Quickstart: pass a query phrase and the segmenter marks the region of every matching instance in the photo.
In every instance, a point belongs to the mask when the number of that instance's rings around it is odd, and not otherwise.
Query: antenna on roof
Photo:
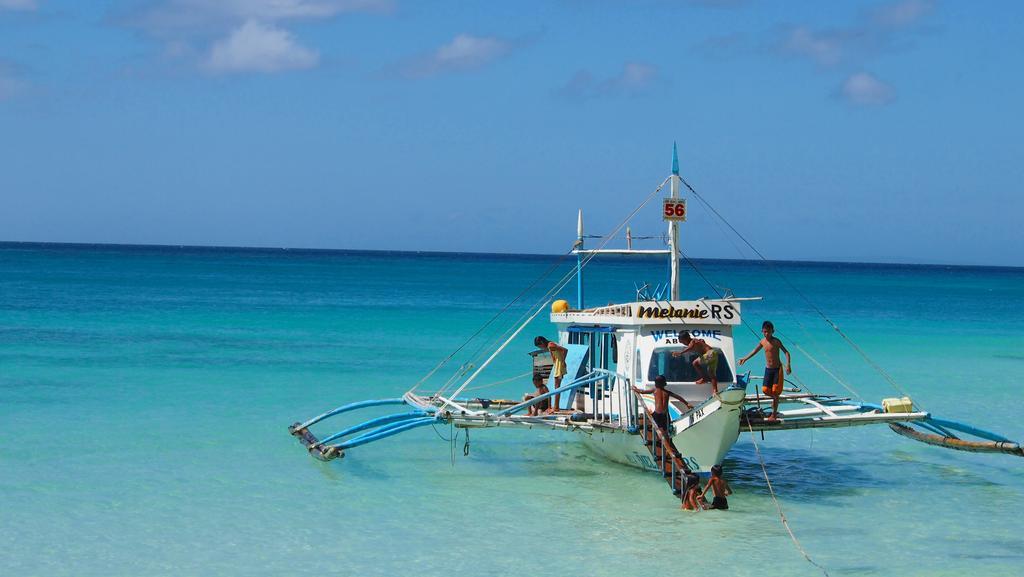
[[[583,223],[582,209],[579,209],[578,215],[577,232],[578,237],[575,249],[577,256],[577,270],[576,274],[577,280],[577,309],[584,309],[584,293],[582,273],[583,257],[584,228]]]

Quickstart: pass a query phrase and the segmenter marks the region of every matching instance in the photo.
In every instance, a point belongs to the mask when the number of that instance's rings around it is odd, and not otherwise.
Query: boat
[[[729,294],[686,300],[680,297],[681,255],[679,228],[688,215],[682,185],[693,195],[698,194],[680,175],[677,150],[674,144],[671,173],[641,204],[633,215],[668,186],[669,195],[661,199],[662,216],[667,225],[665,249],[633,249],[627,219],[593,248],[586,247],[582,211],[578,214],[576,239],[570,254],[576,257],[576,268],[556,283],[478,366],[461,365],[446,385],[426,393],[417,385],[398,398],[367,400],[344,405],[288,427],[313,457],[326,462],[346,456],[355,448],[425,426],[443,424],[466,430],[516,428],[566,433],[606,460],[660,473],[674,494],[682,495],[687,475],[709,473],[713,465],[720,465],[741,433],[883,425],[908,438],[944,448],[1024,456],[1021,445],[997,434],[928,413],[907,395],[884,399],[878,404],[862,402],[847,396],[815,393],[792,385],[779,396],[777,410],[766,412],[772,399],[761,393],[755,376],[737,371],[734,332],[744,329],[743,306],[760,297],[737,297]],[[565,377],[556,389],[550,356],[545,350],[534,351],[531,374],[547,381],[548,392],[520,401],[461,396],[508,346],[545,311],[558,335],[557,343],[565,352]],[[610,255],[660,255],[668,258],[668,283],[637,286],[628,301],[593,307],[586,306],[583,280],[586,266],[595,258]],[[402,408],[396,412],[364,420],[327,435],[315,434],[326,420],[363,409],[390,405]],[[660,375],[666,380],[666,388],[676,396],[668,405],[668,427],[656,425],[651,386]],[[701,374],[700,364],[693,364],[698,353],[687,349],[684,339],[700,339],[714,351],[719,360],[713,375]],[[573,304],[557,296],[576,280],[576,298]],[[626,225],[626,248],[606,247]],[[549,413],[530,409],[558,401],[558,406]],[[451,356],[428,373],[428,378],[445,365]],[[845,338],[837,326],[822,313],[823,317]]]

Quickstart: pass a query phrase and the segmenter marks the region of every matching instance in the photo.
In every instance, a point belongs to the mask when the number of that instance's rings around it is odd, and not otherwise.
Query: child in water
[[[722,465],[715,465],[711,467],[711,477],[709,481],[701,494],[702,499],[709,489],[713,490],[714,496],[711,505],[707,508],[712,509],[728,510],[729,506],[726,497],[732,493],[728,483],[722,476]]]
[[[690,473],[685,476],[686,483],[683,500],[681,508],[685,510],[698,511],[705,508],[702,501],[703,495],[699,494],[700,486],[700,477],[695,473]]]

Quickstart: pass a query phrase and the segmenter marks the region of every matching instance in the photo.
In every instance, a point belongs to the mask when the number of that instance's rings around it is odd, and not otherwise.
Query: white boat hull
[[[673,442],[687,465],[695,472],[707,473],[713,465],[720,464],[739,436],[739,419],[745,393],[742,389],[729,389],[722,392],[719,399],[714,397],[672,423],[677,433],[673,436]],[[640,435],[630,434],[622,430],[606,429],[599,432],[595,430],[582,437],[584,445],[596,453],[612,461],[644,469],[656,471],[660,470]]]

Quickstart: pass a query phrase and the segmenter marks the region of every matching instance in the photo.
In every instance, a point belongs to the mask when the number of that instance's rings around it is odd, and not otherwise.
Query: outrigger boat
[[[663,217],[668,222],[667,249],[653,250],[603,248],[624,222],[595,249],[584,248],[582,210],[577,223],[576,268],[542,298],[539,305],[478,368],[459,371],[459,380],[427,395],[415,387],[399,398],[368,400],[344,405],[288,428],[315,458],[326,461],[345,456],[351,449],[423,426],[449,424],[460,429],[518,428],[561,431],[575,436],[592,451],[612,461],[662,473],[675,494],[680,495],[686,473],[707,473],[713,465],[720,464],[742,431],[758,432],[887,424],[896,432],[915,440],[951,449],[1024,455],[1021,445],[994,433],[931,415],[905,396],[870,404],[844,397],[790,389],[781,396],[779,413],[767,419],[764,408],[771,398],[747,391],[753,379],[748,374],[736,374],[734,330],[742,325],[742,304],[759,298],[721,297],[680,300],[680,279],[679,223],[686,219],[686,199],[680,195],[681,184],[704,201],[679,175],[677,152],[673,146],[672,174],[642,203],[641,208],[668,183],[671,196],[662,200]],[[533,374],[549,379],[549,392],[521,402],[458,397],[531,321],[549,307],[560,345],[566,348],[566,377],[556,390],[544,352],[534,353]],[[633,301],[591,308],[584,306],[583,269],[590,260],[603,254],[657,254],[669,257],[669,282],[664,285],[637,287]],[[683,330],[718,349],[717,393],[699,377],[691,363],[695,357],[678,341]],[[364,421],[323,437],[315,435],[312,428],[327,419],[362,409],[385,405],[406,406],[406,410]],[[690,406],[673,400],[669,408],[670,424],[667,431],[653,424],[653,397],[639,391],[650,386],[658,374],[666,377],[668,389],[684,398]],[[554,297],[574,277],[577,282],[576,308]],[[530,416],[529,409],[559,395],[558,412]]]

